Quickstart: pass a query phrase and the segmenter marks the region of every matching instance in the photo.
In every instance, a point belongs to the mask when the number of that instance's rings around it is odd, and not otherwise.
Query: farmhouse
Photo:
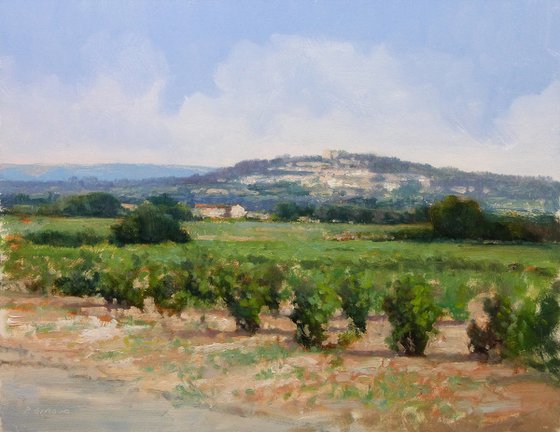
[[[195,215],[204,218],[222,219],[226,218],[230,218],[237,219],[245,217],[247,215],[247,211],[240,205],[229,205],[207,204],[196,204],[194,211]]]

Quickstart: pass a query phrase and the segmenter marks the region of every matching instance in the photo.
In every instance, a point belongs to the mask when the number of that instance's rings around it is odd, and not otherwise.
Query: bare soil
[[[344,349],[335,348],[336,337],[347,326],[343,318],[331,322],[329,342],[333,348],[315,352],[303,350],[293,342],[294,326],[288,318],[262,315],[262,328],[254,337],[236,331],[233,320],[222,310],[205,311],[189,310],[178,316],[162,315],[149,306],[145,311],[114,308],[101,300],[66,297],[45,297],[5,293],[0,299],[0,346],[3,364],[41,368],[53,367],[96,380],[118,380],[142,392],[164,396],[174,407],[197,407],[231,415],[260,419],[262,426],[282,424],[294,431],[330,430],[335,431],[405,430],[410,431],[513,431],[560,430],[560,388],[548,376],[514,363],[489,364],[468,352],[464,323],[445,321],[439,323],[439,333],[430,343],[425,356],[416,358],[397,357],[388,349],[384,340],[391,328],[383,317],[371,317],[365,337]]]

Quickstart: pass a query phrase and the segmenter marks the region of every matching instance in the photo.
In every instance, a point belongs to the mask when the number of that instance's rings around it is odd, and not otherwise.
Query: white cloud
[[[70,87],[51,77],[29,85],[21,85],[5,67],[0,73],[0,158],[14,162],[82,162],[117,161],[226,165],[247,158],[271,157],[280,154],[316,154],[327,148],[372,152],[441,165],[449,165],[470,170],[494,170],[500,172],[558,176],[556,167],[560,164],[560,82],[554,82],[540,94],[520,96],[495,123],[494,132],[486,139],[472,133],[471,119],[481,115],[479,91],[464,59],[444,59],[452,68],[443,88],[433,80],[423,79],[407,58],[400,58],[382,45],[363,51],[347,43],[275,35],[267,44],[240,43],[217,69],[215,79],[217,89],[215,96],[199,93],[187,96],[177,113],[162,111],[161,102],[168,70],[160,54],[144,41],[125,40],[124,48],[108,67],[89,45],[83,51],[95,59],[95,77],[78,87]],[[462,77],[461,89],[450,91],[444,87]],[[462,96],[454,99],[453,94],[467,95],[472,91],[467,107],[461,107]],[[440,62],[442,57],[425,54],[425,62]],[[466,121],[467,129],[450,114],[456,111]],[[424,65],[423,70],[438,70],[438,65]]]

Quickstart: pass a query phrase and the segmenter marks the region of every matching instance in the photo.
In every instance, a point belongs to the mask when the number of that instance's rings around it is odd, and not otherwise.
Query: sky
[[[0,163],[97,163],[120,162],[226,166],[244,159],[270,158],[280,155],[320,154],[326,148],[398,157],[402,159],[475,171],[547,176],[560,180],[560,0],[462,1],[259,0],[213,1],[69,0],[57,1],[0,0]]]

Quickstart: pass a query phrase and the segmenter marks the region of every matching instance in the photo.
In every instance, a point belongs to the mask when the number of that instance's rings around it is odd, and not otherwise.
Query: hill
[[[290,200],[302,203],[319,203],[324,202],[386,205],[401,208],[424,204],[449,194],[470,196],[482,202],[484,206],[495,211],[511,211],[543,213],[553,213],[559,210],[560,183],[549,178],[500,175],[486,172],[466,172],[451,168],[436,168],[430,165],[409,162],[389,157],[383,157],[372,154],[355,154],[339,151],[327,151],[321,156],[291,157],[281,157],[270,160],[251,160],[241,162],[232,167],[221,169],[202,175],[195,175],[185,180],[183,187],[189,189],[195,202],[230,202],[231,197],[252,207],[268,207],[280,200]]]
[[[152,194],[166,192],[191,205],[198,203],[243,204],[248,210],[270,210],[280,201],[292,201],[302,205],[331,204],[346,204],[380,208],[406,209],[425,205],[448,194],[463,195],[477,199],[486,208],[495,212],[554,213],[560,209],[560,183],[549,178],[501,175],[484,172],[466,172],[451,168],[437,168],[427,164],[414,163],[372,154],[355,154],[339,151],[326,151],[322,156],[280,157],[269,160],[245,160],[231,167],[213,170],[202,167],[187,167],[148,165],[101,165],[89,167],[76,167],[62,166],[42,171],[19,167],[19,172],[29,176],[19,178],[14,174],[7,175],[7,166],[0,166],[0,188],[5,198],[11,194],[23,193],[34,196],[84,193],[90,191],[104,191],[114,193],[123,201],[137,202]],[[78,178],[77,174],[96,173],[99,176]],[[69,180],[43,180],[50,177],[58,179],[73,174]],[[30,177],[35,180],[31,181],[22,180]]]

